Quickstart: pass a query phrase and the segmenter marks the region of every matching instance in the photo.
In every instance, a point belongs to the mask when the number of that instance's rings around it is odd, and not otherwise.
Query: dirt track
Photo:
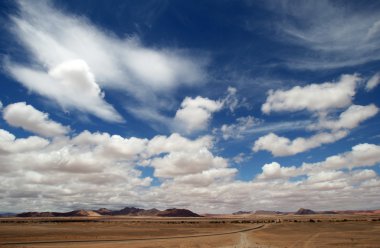
[[[183,239],[196,238],[205,237],[210,237],[226,235],[235,234],[241,234],[241,238],[240,247],[249,247],[249,243],[245,233],[251,231],[259,229],[264,227],[266,225],[259,225],[254,227],[235,231],[217,233],[205,234],[194,235],[178,236],[167,237],[145,238],[119,239],[115,239],[99,240],[100,239],[92,240],[58,240],[50,241],[52,240],[42,241],[16,242],[8,242],[0,243],[0,245],[12,246],[29,245],[33,245],[56,244],[68,244],[73,245],[71,244],[86,243],[126,243],[142,241],[140,242],[151,241],[151,242],[158,241],[166,240]]]

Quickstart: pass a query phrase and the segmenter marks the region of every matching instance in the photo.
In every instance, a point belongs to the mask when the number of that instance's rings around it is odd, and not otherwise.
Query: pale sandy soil
[[[321,222],[298,222],[302,221],[308,221],[310,217],[293,217],[299,221],[293,223],[291,217],[287,216],[288,221],[280,223],[241,223],[225,219],[127,219],[119,218],[114,221],[110,220],[97,222],[40,222],[36,219],[26,223],[15,223],[11,221],[4,223],[0,218],[0,247],[45,247],[58,248],[62,247],[97,248],[120,248],[125,247],[148,248],[158,247],[167,248],[179,247],[183,248],[198,247],[246,248],[251,247],[255,248],[290,247],[380,247],[380,221],[367,221],[356,216],[345,222],[329,222],[339,219],[339,215],[328,218],[324,216]],[[264,226],[254,230],[248,229]],[[240,222],[248,219],[240,219]],[[45,241],[55,243],[43,243]],[[344,216],[343,220],[349,217]],[[82,240],[86,242],[77,242]],[[10,244],[15,242],[19,244]]]

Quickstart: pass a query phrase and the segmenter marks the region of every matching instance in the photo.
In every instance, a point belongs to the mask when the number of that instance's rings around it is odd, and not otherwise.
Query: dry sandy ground
[[[380,221],[314,222],[295,223],[290,222],[258,224],[254,223],[233,223],[229,220],[212,219],[187,220],[146,220],[126,221],[120,220],[116,221],[80,222],[40,222],[36,221],[24,223],[0,223],[0,247],[57,247],[102,248],[108,247],[115,248],[127,247],[146,248],[155,247],[170,248],[179,247],[183,248],[194,247],[222,247],[226,248],[239,247],[349,247],[380,247]],[[32,242],[52,241],[55,243],[34,243]],[[83,239],[87,242],[76,242]],[[20,244],[9,244],[16,241]],[[256,227],[262,228],[251,230]]]

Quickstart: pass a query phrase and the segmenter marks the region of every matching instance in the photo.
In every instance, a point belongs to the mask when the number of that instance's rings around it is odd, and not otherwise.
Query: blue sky
[[[0,139],[0,209],[4,211],[59,210],[83,208],[134,206],[163,208],[184,207],[200,212],[224,213],[239,210],[269,209],[274,210],[294,210],[299,207],[309,207],[317,210],[379,208],[380,168],[379,97],[380,69],[380,4],[374,1],[115,1],[16,1],[2,0],[0,4],[1,100]]]

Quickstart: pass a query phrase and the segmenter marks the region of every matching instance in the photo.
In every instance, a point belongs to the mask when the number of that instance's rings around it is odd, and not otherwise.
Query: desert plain
[[[0,247],[86,247],[102,248],[109,247],[113,248],[130,247],[142,248],[159,247],[237,247],[366,247],[380,247],[380,214],[363,215],[353,214],[343,215],[339,214],[323,215],[240,215],[210,216],[195,218],[146,217],[105,216],[97,217],[52,217],[44,218],[40,217],[24,218],[17,217],[7,218],[0,218]]]

